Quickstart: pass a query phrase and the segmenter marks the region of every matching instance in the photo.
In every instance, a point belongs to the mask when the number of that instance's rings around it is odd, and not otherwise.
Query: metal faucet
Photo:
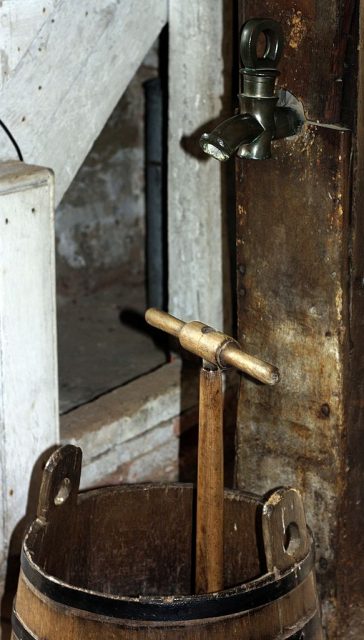
[[[247,22],[242,29],[240,51],[244,68],[240,70],[242,77],[242,92],[239,96],[240,113],[222,122],[210,133],[205,133],[201,136],[200,145],[205,152],[221,161],[226,161],[237,152],[238,157],[261,160],[271,158],[271,140],[292,136],[297,133],[302,125],[303,119],[298,110],[289,107],[277,106],[278,98],[275,89],[276,79],[280,73],[276,67],[281,57],[283,48],[283,33],[280,23],[270,19],[252,19]],[[265,36],[266,44],[264,53],[262,57],[258,57],[257,51],[258,39],[261,33]]]

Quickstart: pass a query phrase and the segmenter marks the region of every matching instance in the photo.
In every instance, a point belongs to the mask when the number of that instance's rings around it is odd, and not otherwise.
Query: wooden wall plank
[[[360,2],[359,45],[359,72],[355,78],[358,83],[358,102],[354,103],[357,109],[357,125],[353,148],[353,177],[350,249],[348,263],[350,291],[350,312],[348,322],[348,337],[350,341],[349,359],[346,374],[347,436],[347,464],[345,469],[346,483],[340,518],[341,530],[338,564],[337,588],[338,592],[341,637],[362,638],[364,628],[364,540],[363,536],[364,524],[364,346],[364,256],[363,248],[364,228],[364,81],[363,77],[364,61],[364,5]]]
[[[275,390],[257,388],[248,382],[243,384],[240,404],[238,468],[239,483],[261,489],[283,482],[293,483],[303,489],[309,520],[318,542],[317,567],[327,638],[362,637],[364,622],[364,556],[361,532],[363,524],[360,505],[364,499],[362,384],[364,349],[362,337],[363,298],[362,294],[363,174],[361,151],[363,101],[357,102],[357,77],[361,93],[362,38],[358,39],[359,3],[354,0],[333,1],[299,0],[293,4],[283,0],[240,0],[240,23],[251,17],[266,15],[280,21],[284,29],[286,41],[279,82],[302,100],[306,115],[316,123],[305,126],[303,134],[291,140],[273,143],[273,160],[259,165],[238,163],[238,284],[240,336],[249,346],[277,363],[282,368],[282,384]]]
[[[246,380],[242,384],[238,423],[238,485],[261,493],[281,484],[297,486],[303,492],[308,522],[314,531],[317,547],[317,567],[328,637],[334,639],[338,542],[338,520],[346,482],[343,473],[346,457],[345,439],[346,435],[344,376],[348,357],[347,325],[349,305],[347,270],[349,235],[348,181],[350,157],[350,131],[307,124],[304,133],[293,140],[282,141],[276,146],[276,159],[262,162],[238,162],[238,282],[239,336],[246,350],[278,366],[281,373],[281,383],[272,389],[260,386]]]
[[[224,92],[222,47],[223,37],[223,0],[194,2],[194,0],[170,0],[169,17],[169,36],[170,40],[169,61],[169,128],[168,141],[169,159],[168,198],[169,288],[169,311],[185,320],[200,319],[218,328],[223,327],[223,285],[222,260],[221,167],[216,161],[200,153],[198,140],[203,130],[210,130],[222,109],[221,97]]]
[[[84,159],[91,146],[142,60],[167,20],[167,0],[127,0],[120,2],[113,0],[100,0],[96,3],[86,4],[59,0],[58,4],[50,14],[0,94],[0,107],[1,117],[16,139],[26,162],[52,167],[56,176],[56,202],[58,203]],[[2,159],[14,158],[14,150],[9,146],[2,150]]]
[[[1,39],[0,58],[0,83],[2,87],[11,77],[16,67],[26,52],[45,21],[53,11],[61,0],[16,0],[3,0],[0,6]]]
[[[49,170],[17,162],[0,165],[0,419],[1,502],[0,581],[3,581],[10,541],[19,545],[23,529],[17,525],[25,514],[29,495],[35,489],[31,481],[33,469],[41,455],[59,440],[58,421],[58,391],[55,310],[54,212],[54,178]]]

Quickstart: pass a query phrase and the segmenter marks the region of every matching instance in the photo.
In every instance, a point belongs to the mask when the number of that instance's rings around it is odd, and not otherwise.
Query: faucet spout
[[[238,114],[220,123],[212,132],[203,134],[200,139],[200,145],[206,153],[221,161],[226,161],[235,154],[242,145],[249,144],[259,136],[263,132],[263,128],[255,118],[249,114]]]
[[[285,107],[275,107],[273,115],[273,125],[268,130],[264,128],[257,118],[250,114],[238,114],[222,122],[212,132],[201,134],[200,145],[204,152],[223,162],[228,160],[236,153],[238,157],[254,159],[266,159],[271,156],[270,147],[271,140],[275,140],[295,135],[302,125],[302,120],[298,112],[291,108]]]

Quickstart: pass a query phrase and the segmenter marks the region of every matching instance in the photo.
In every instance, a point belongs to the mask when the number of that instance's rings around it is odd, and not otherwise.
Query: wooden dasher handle
[[[182,347],[221,369],[233,367],[268,385],[275,385],[279,380],[279,372],[276,367],[244,352],[237,341],[225,334],[197,321],[185,322],[165,312],[154,308],[146,310],[145,319],[149,324],[179,339]]]
[[[276,367],[245,353],[233,338],[198,321],[185,322],[165,312],[152,308],[145,313],[146,321],[151,325],[170,334],[178,339],[182,347],[203,359],[203,364],[200,373],[198,457],[197,497],[196,506],[196,562],[195,589],[196,593],[220,592],[224,587],[224,479],[223,456],[223,402],[222,369],[232,366],[266,384],[272,385],[279,381],[279,373]]]

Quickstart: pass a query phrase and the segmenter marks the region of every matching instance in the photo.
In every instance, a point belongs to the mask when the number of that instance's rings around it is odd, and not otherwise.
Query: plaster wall
[[[145,204],[144,183],[144,99],[143,82],[157,75],[158,52],[156,43],[147,55],[107,122],[102,132],[95,142],[76,176],[57,209],[56,216],[57,286],[59,298],[71,296],[92,291],[120,279],[127,284],[139,284],[144,282]]]

